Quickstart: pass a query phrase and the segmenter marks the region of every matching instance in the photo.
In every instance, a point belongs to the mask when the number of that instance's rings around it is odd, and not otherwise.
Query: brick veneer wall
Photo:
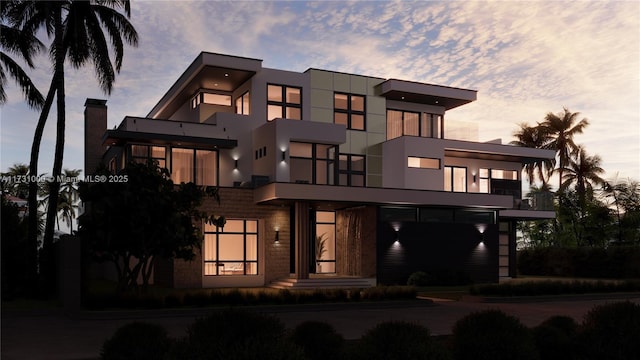
[[[206,199],[201,209],[209,214],[222,215],[229,219],[259,219],[259,227],[258,245],[259,249],[259,270],[264,276],[265,284],[280,278],[288,277],[289,273],[290,245],[290,207],[255,204],[253,198],[253,190],[244,188],[220,188],[220,205],[213,199]],[[203,268],[202,255],[198,250],[196,257],[193,261],[174,260],[171,264],[159,262],[156,279],[157,283],[166,283],[178,288],[197,288],[202,287]],[[274,242],[276,229],[279,229],[279,243]]]

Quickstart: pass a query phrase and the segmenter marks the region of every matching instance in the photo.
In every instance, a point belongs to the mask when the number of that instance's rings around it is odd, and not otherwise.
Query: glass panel
[[[290,178],[292,182],[300,182],[313,183],[312,173],[312,169],[313,163],[311,159],[290,158],[291,166],[291,171]]]
[[[387,110],[387,140],[388,140],[402,136],[403,125],[402,122],[402,112],[395,110]]]
[[[196,185],[204,185],[215,186],[217,182],[216,181],[216,151],[200,150],[196,150]]]
[[[189,149],[172,148],[172,172],[171,177],[174,183],[179,184],[183,182],[186,183],[193,181],[193,162],[194,150]]]
[[[257,263],[247,262],[249,263],[245,263],[245,268],[246,266],[245,272],[246,270],[246,275],[255,275],[258,273],[257,268]]]
[[[258,257],[257,253],[258,245],[258,239],[257,235],[246,235],[246,260],[256,260],[257,262]]]
[[[483,211],[476,211],[460,210],[455,211],[455,222],[459,223],[480,224],[494,224],[494,213],[490,211],[487,212]]]
[[[282,106],[278,105],[268,105],[268,111],[267,120],[270,121],[276,118],[281,118],[283,117],[282,112]]]
[[[321,160],[316,160],[316,179],[315,184],[328,184],[328,172],[327,161]]]
[[[241,260],[244,256],[244,235],[240,234],[219,234],[219,260],[222,261]]]
[[[300,157],[311,158],[312,156],[312,144],[307,143],[291,142],[290,145],[290,156],[295,157]]]
[[[466,168],[453,168],[453,183],[454,189],[452,189],[456,192],[466,192]]]
[[[151,154],[152,158],[161,159],[165,159],[166,155],[166,152],[165,147],[159,146],[152,146],[151,149]]]
[[[316,260],[335,260],[335,224],[317,224],[316,229],[317,238],[323,239],[322,246],[318,243],[318,239],[316,239]],[[324,250],[320,255],[319,250]]]
[[[287,87],[286,90],[286,101],[287,103],[296,104],[301,104],[301,89],[297,88],[293,88]]]
[[[440,161],[439,159],[425,158],[421,158],[420,161],[420,167],[426,169],[439,169],[440,167]]]
[[[452,191],[452,168],[450,167],[445,167],[444,170],[444,191]]]
[[[348,183],[348,175],[346,174],[339,174],[339,185],[347,185]]]
[[[404,135],[419,136],[419,113],[404,112]]]
[[[408,167],[411,168],[419,168],[420,166],[420,158],[416,157],[408,157]]]
[[[204,239],[204,259],[205,261],[210,260],[217,260],[216,247],[216,235],[214,234],[205,234]]]
[[[301,118],[301,109],[299,108],[291,107],[287,107],[286,110],[286,118],[289,119],[296,120],[300,120]]]
[[[244,233],[244,220],[227,220],[223,229],[219,230],[222,232],[227,233]]]
[[[243,113],[242,98],[242,97],[238,98],[237,98],[235,103],[236,109],[236,114],[241,114]]]
[[[479,171],[479,176],[482,178],[488,178],[489,176],[489,170],[487,169],[481,168]]]
[[[382,207],[380,212],[381,216],[381,221],[416,221],[417,213],[416,208],[403,208],[397,207],[399,208],[389,207]]]
[[[348,114],[344,113],[340,113],[336,112],[335,114],[334,112],[334,123],[343,125],[348,126]]]
[[[453,210],[445,209],[420,209],[420,222],[439,222],[450,223],[454,221],[453,213],[454,214]]]
[[[223,266],[219,266],[218,269],[220,273],[220,275],[244,275],[244,262],[234,262],[224,261]]]
[[[268,100],[271,101],[281,102],[283,101],[282,96],[282,87],[277,85],[268,85],[268,90],[267,88],[268,94]]]
[[[364,187],[365,185],[364,179],[364,175],[351,175],[351,186],[360,187]]]
[[[364,103],[365,103],[365,99],[363,96],[351,95],[351,109],[354,111],[360,111],[364,112],[365,108]]]
[[[246,232],[249,233],[257,233],[258,229],[257,227],[258,225],[258,221],[256,220],[247,220],[246,223]]]
[[[364,130],[365,128],[365,124],[364,115],[356,114],[351,114],[351,129],[360,130]]]
[[[492,169],[491,172],[491,178],[494,179],[504,179],[504,171],[499,169]]]
[[[421,136],[424,137],[433,137],[432,133],[431,120],[430,114],[426,113],[422,113],[421,124]]]
[[[331,211],[317,211],[316,214],[316,222],[321,223],[335,223],[335,212]]]
[[[364,171],[365,169],[365,158],[364,156],[360,156],[352,155],[351,158],[351,170],[354,171]]]
[[[489,180],[487,179],[483,179],[481,178],[479,182],[479,192],[482,193],[489,193]]]
[[[316,158],[320,159],[324,159],[331,158],[330,155],[330,150],[334,147],[333,145],[317,144],[316,145]]]
[[[230,95],[204,93],[203,96],[203,103],[225,106],[231,106],[231,103],[232,99]]]
[[[438,138],[443,138],[443,125],[442,116],[440,115],[432,114],[435,125],[434,127],[436,132],[433,137]]]
[[[348,155],[340,154],[339,157],[339,169],[342,170],[348,170]]]
[[[334,94],[334,107],[337,109],[348,110],[348,95],[344,94]]]
[[[217,269],[217,263],[207,262],[204,265],[204,275],[217,275],[216,271]]]
[[[248,115],[250,115],[250,94],[248,91],[243,97],[243,114]]]
[[[131,155],[134,157],[148,157],[148,146],[144,145],[131,145]]]

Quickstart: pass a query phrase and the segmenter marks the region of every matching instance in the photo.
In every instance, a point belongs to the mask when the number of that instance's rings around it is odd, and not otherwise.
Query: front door
[[[312,222],[313,226],[310,227],[311,233],[309,238],[311,243],[309,247],[310,251],[310,273],[323,274],[332,273],[336,273],[336,213],[333,211],[316,211],[311,213],[314,218]]]

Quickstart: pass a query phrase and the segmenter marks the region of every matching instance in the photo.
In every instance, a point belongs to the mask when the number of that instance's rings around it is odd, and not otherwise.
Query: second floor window
[[[245,92],[244,94],[236,99],[236,114],[249,115],[250,115],[250,106],[249,102],[250,98],[249,96],[249,92]]]
[[[365,155],[343,154],[339,154],[339,185],[343,185],[361,187],[365,187],[365,178],[366,174],[365,169]]]
[[[293,87],[281,85],[277,85],[269,84],[267,87],[267,120],[271,121],[276,118],[283,118],[297,120],[301,120],[301,99],[302,89],[298,87]]]
[[[339,93],[334,93],[334,123],[346,125],[347,129],[358,130],[366,130],[365,96],[359,95]]]
[[[216,174],[217,164],[217,152],[209,150],[201,150],[181,148],[171,148],[171,178],[175,184],[193,182],[198,185],[204,185],[213,186],[217,185],[217,178]]]
[[[512,180],[518,180],[518,172],[514,170],[488,169],[486,168],[479,168],[479,192],[484,193],[491,193],[491,179]]]
[[[315,144],[311,143],[290,142],[290,165],[291,170],[290,177],[292,182],[329,185],[334,184],[336,145]]]
[[[467,169],[464,167],[444,166],[444,191],[455,192],[467,192]]]
[[[387,140],[393,139],[402,136],[415,136],[435,138],[443,138],[442,127],[442,115],[398,110],[387,109]]]

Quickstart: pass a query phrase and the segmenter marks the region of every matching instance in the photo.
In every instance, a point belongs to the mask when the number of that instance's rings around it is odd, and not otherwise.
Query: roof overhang
[[[237,140],[200,137],[142,132],[122,130],[107,130],[102,138],[102,144],[106,146],[121,146],[130,142],[135,142],[162,145],[168,145],[198,148],[222,148],[229,149],[237,147]]]
[[[381,83],[378,87],[381,95],[390,100],[418,103],[436,106],[441,106],[448,110],[458,107],[476,100],[477,98],[477,91],[473,90],[442,86],[424,83],[414,82],[394,79],[390,79]]]

